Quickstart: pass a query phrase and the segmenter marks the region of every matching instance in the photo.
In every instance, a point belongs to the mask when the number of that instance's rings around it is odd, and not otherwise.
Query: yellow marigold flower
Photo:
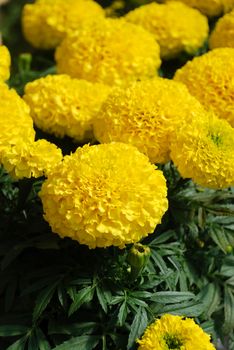
[[[219,48],[211,51],[186,63],[183,67],[176,72],[174,79],[182,82],[186,84],[191,94],[195,96],[206,108],[213,111],[218,117],[226,119],[234,127],[234,81],[233,77],[234,67],[234,48]]]
[[[210,38],[209,43],[210,48],[213,49],[219,47],[230,47],[234,48],[234,9],[233,11],[220,18],[217,22],[215,28],[211,34]]]
[[[160,319],[158,319],[147,328],[141,340],[137,341],[139,345],[138,350],[168,350],[172,349],[189,350],[195,349],[196,350],[215,350],[215,348],[210,341],[211,337],[206,333],[195,323],[193,319],[168,314],[164,314]]]
[[[156,75],[161,62],[160,61],[159,47],[151,34],[139,26],[136,26],[121,19],[103,19],[103,20],[90,23],[85,25],[78,31],[72,35],[67,37],[57,49],[56,54],[57,67],[59,73],[65,73],[75,78],[83,79],[94,82],[100,82],[110,85],[133,81],[150,78]]]
[[[15,145],[22,140],[26,142],[34,142],[35,133],[33,127],[33,122],[30,116],[29,112],[29,108],[23,100],[17,94],[13,89],[9,89],[6,84],[0,83],[0,142],[0,162],[1,160],[2,153],[7,147]]]
[[[47,77],[38,79],[26,85],[24,99],[31,108],[31,115],[37,127],[46,132],[54,134],[60,137],[67,135],[79,141],[93,138],[92,123],[93,119],[99,110],[103,102],[109,93],[110,87],[102,84],[87,82],[89,81],[73,79],[66,75],[48,75]]]
[[[23,9],[22,18],[22,24],[24,36],[34,47],[42,49],[51,49],[56,47],[68,33],[70,33],[77,29],[84,21],[91,20],[94,18],[102,18],[106,14],[99,4],[92,0],[38,0],[33,4],[26,4]]]
[[[21,140],[16,146],[9,147],[3,152],[2,161],[3,166],[6,170],[13,178],[18,179],[35,177],[36,178],[44,175],[48,176],[54,168],[62,159],[62,154],[61,150],[51,143],[45,140],[39,140],[35,142],[30,143],[26,143]]]
[[[177,167],[183,178],[191,178],[198,184],[202,186],[217,189],[222,189],[234,185],[234,130],[226,121],[213,116],[208,117],[210,118],[204,118],[203,122],[194,121],[185,127],[179,129],[176,134],[171,145],[171,158]]]
[[[11,59],[10,54],[6,46],[0,45],[0,80],[4,81],[9,79],[10,75],[10,69]]]
[[[78,148],[74,154],[66,156],[44,183],[40,192],[46,219],[49,223],[53,232],[57,233],[62,237],[69,237],[92,248],[99,247],[107,247],[113,245],[122,248],[127,244],[136,242],[154,231],[156,225],[160,223],[163,215],[168,208],[166,182],[162,172],[149,162],[148,158],[141,153],[133,146],[119,143],[90,146],[86,145],[82,148]]]
[[[170,2],[166,4],[160,4],[152,3],[142,6],[131,11],[125,16],[126,20],[136,24],[140,25],[153,34],[160,46],[161,57],[165,59],[173,58],[183,51],[193,55],[204,43],[208,36],[209,28],[207,18],[198,11],[189,7],[182,3],[178,2]]]
[[[186,87],[180,83],[158,77],[154,79],[134,83],[127,88],[114,88],[102,106],[101,109],[94,122],[94,133],[97,140],[102,143],[107,143],[113,141],[117,141],[132,144],[138,148],[142,153],[146,154],[153,163],[166,163],[170,158],[169,154],[170,150],[170,139],[174,136],[174,132],[184,123],[189,123],[191,119],[197,119],[202,118],[206,112],[203,107],[194,97],[190,95]]]
[[[176,0],[184,3],[199,10],[206,15],[211,17],[215,16],[219,16],[223,13],[225,13],[231,10],[234,6],[234,0]],[[174,0],[166,0],[169,1],[176,1]]]

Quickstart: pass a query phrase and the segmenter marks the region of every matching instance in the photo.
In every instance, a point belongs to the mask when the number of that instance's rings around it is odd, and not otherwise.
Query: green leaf
[[[25,336],[19,339],[7,348],[6,350],[24,350],[25,348],[25,346],[27,338]]]
[[[128,312],[128,309],[126,299],[122,304],[119,309],[118,316],[118,322],[120,326],[123,326],[125,322]]]
[[[91,350],[95,348],[98,343],[100,339],[101,338],[99,336],[87,335],[84,336],[77,337],[69,340],[60,345],[59,345],[52,349],[55,350]]]
[[[34,331],[30,334],[30,336],[28,342],[28,350],[33,350],[38,349],[37,337]]]
[[[153,294],[152,293],[151,300],[153,301],[164,304],[173,304],[177,302],[179,303],[180,302],[193,299],[195,298],[195,295],[193,293],[189,292],[183,292],[171,291],[168,291],[164,292],[157,292]]]
[[[129,350],[135,343],[137,339],[141,336],[143,332],[146,328],[148,324],[148,320],[147,313],[145,309],[146,308],[139,307],[138,312],[137,312],[131,325],[131,329],[128,340],[127,350]]]
[[[96,293],[100,304],[104,312],[107,313],[108,309],[108,305],[110,302],[110,295],[112,294],[109,294],[108,296],[107,291],[103,290],[105,289],[97,285],[96,288]]]
[[[209,317],[215,312],[220,302],[220,291],[218,285],[212,284],[214,283],[210,283],[206,285],[197,296],[197,300],[203,303],[203,304],[205,308],[206,315]]]
[[[89,286],[85,288],[84,288],[77,293],[73,302],[70,307],[68,312],[68,316],[70,316],[80,308],[82,304],[89,302],[92,300],[94,292],[94,286]]]
[[[160,308],[160,314],[169,313],[177,315],[192,317],[197,317],[201,315],[204,311],[204,306],[203,304],[199,302],[193,301],[194,302],[189,302],[172,304],[166,305]]]
[[[27,333],[28,329],[28,327],[20,325],[3,325],[1,326],[0,327],[0,335],[1,337],[10,336],[14,336],[21,335]]]
[[[230,244],[230,242],[228,240],[224,230],[222,226],[216,225],[212,225],[210,228],[209,233],[211,237],[213,240],[224,253],[227,253],[227,248]]]
[[[225,288],[224,301],[224,311],[225,323],[224,327],[225,329],[225,333],[227,333],[234,328],[234,295],[231,289],[229,288]]]
[[[171,230],[165,232],[164,233],[159,235],[153,240],[149,243],[150,248],[152,246],[156,246],[158,245],[166,242],[170,239],[174,237],[175,237],[175,231]]]
[[[40,350],[50,350],[51,348],[49,343],[46,339],[45,335],[44,334],[41,330],[40,328],[36,328],[35,333],[36,331],[37,341],[37,346],[39,349]]]
[[[77,336],[89,334],[95,331],[99,325],[98,323],[94,322],[73,323],[71,324],[62,324],[61,322],[55,323],[50,321],[49,326],[48,334],[65,334],[75,336]]]
[[[56,288],[59,282],[59,280],[48,287],[41,291],[37,298],[35,303],[35,307],[33,313],[33,322],[37,322],[36,321],[41,315],[46,308],[50,302],[54,294]]]

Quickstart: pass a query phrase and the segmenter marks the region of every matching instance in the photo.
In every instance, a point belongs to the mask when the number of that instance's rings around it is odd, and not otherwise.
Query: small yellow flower
[[[190,54],[194,54],[204,43],[208,35],[209,28],[207,18],[198,11],[189,7],[182,3],[178,2],[171,2],[164,4],[159,4],[153,3],[142,6],[130,12],[125,16],[126,20],[132,23],[140,25],[153,34],[160,47],[161,57],[165,59],[169,59],[174,57],[184,51]]]
[[[211,115],[210,118],[206,118],[198,123],[196,120],[185,127],[180,128],[177,132],[173,140],[171,147],[171,158],[177,167],[183,178],[191,178],[199,185],[216,189],[222,189],[234,185],[234,130],[225,120],[219,119]]]
[[[211,34],[210,38],[209,43],[210,48],[213,49],[219,47],[230,47],[234,48],[234,9],[233,11],[220,18],[217,22],[215,28]]]
[[[224,13],[229,12],[233,7],[234,9],[234,0],[175,0],[178,1],[182,2],[190,6],[196,8],[206,15],[211,17],[215,16],[219,16],[223,14]],[[176,1],[174,0],[164,0],[167,1]]]
[[[138,151],[134,146],[118,143],[90,146],[86,145],[82,148],[78,148],[74,154],[64,157],[64,159],[49,176],[43,185],[40,194],[42,201],[46,219],[49,223],[53,232],[57,233],[62,237],[69,237],[92,248],[101,247],[107,247],[113,245],[122,248],[127,244],[137,242],[155,230],[156,225],[160,223],[161,219],[168,207],[166,182],[162,172],[149,162],[148,158]]]
[[[6,46],[0,45],[0,81],[5,81],[9,79],[10,75],[10,69],[11,59],[10,54]]]
[[[158,78],[134,83],[127,88],[114,88],[102,106],[101,109],[94,122],[94,133],[97,140],[102,143],[117,141],[131,144],[137,147],[142,153],[146,154],[153,163],[166,163],[170,158],[170,140],[174,137],[174,133],[184,124],[190,123],[193,119],[202,119],[206,113],[203,107],[194,97],[190,95],[187,89],[183,84],[166,79]]]
[[[35,177],[36,178],[44,175],[47,176],[62,159],[62,154],[61,150],[54,145],[45,140],[39,140],[35,142],[30,143],[26,143],[21,140],[15,146],[9,147],[3,152],[2,161],[3,166],[6,170],[13,178],[18,179]]]
[[[196,324],[193,319],[176,316],[168,314],[164,314],[160,319],[158,319],[147,328],[144,334],[141,339],[137,341],[139,345],[138,350],[172,350],[170,349],[179,350],[215,350],[215,348],[210,341],[210,335],[204,332],[201,327]]]
[[[142,28],[126,22],[122,19],[105,19],[85,24],[72,35],[68,36],[56,50],[56,59],[58,72],[68,74],[74,78],[83,79],[93,82],[97,82],[111,85],[115,84],[119,85],[133,81],[150,78],[156,75],[161,62],[160,59],[159,47],[151,34]]]
[[[99,4],[92,0],[36,0],[35,4],[26,4],[23,9],[22,18],[22,24],[24,36],[34,47],[42,49],[51,49],[56,47],[67,34],[72,32],[75,30],[85,21],[104,17],[105,13]]]
[[[41,78],[27,84],[25,88],[25,92],[24,99],[30,107],[31,111],[31,115],[37,127],[46,132],[54,134],[59,137],[69,136],[78,141],[81,141],[93,139],[92,125],[93,119],[98,112],[103,102],[109,93],[110,87],[102,84],[87,82],[89,81],[73,79],[66,75],[49,75],[44,78]]]
[[[188,88],[191,94],[195,96],[208,110],[212,110],[218,117],[225,119],[234,127],[234,81],[233,77],[234,67],[234,48],[217,48],[199,57],[195,57],[192,61],[187,62],[183,67],[176,72],[174,80],[183,82]]]

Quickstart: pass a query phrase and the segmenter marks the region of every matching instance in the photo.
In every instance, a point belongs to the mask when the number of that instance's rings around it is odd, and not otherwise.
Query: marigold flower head
[[[220,18],[217,22],[215,28],[211,34],[209,41],[209,45],[211,49],[213,49],[219,47],[230,47],[234,48],[234,9],[233,11]]]
[[[170,139],[174,137],[174,133],[182,124],[187,123],[194,119],[198,120],[203,117],[206,112],[203,107],[194,97],[190,95],[185,85],[174,81],[157,77],[147,81],[135,82],[127,88],[115,88],[109,95],[107,99],[103,104],[98,115],[94,121],[94,133],[97,140],[102,143],[107,143],[113,141],[117,141],[132,144],[138,148],[142,153],[146,154],[153,163],[166,163],[170,158],[169,154],[170,150]]]
[[[193,319],[167,314],[165,314],[159,319],[152,323],[146,330],[142,338],[138,342],[139,345],[138,350],[169,350],[171,349],[190,350],[194,349],[199,350],[215,350],[215,348],[210,341],[211,337],[206,333],[195,323]]]
[[[211,17],[215,16],[219,16],[224,13],[229,12],[234,6],[234,0],[176,0],[184,3],[199,10],[206,15]],[[174,0],[165,0],[168,1],[176,1]]]
[[[34,177],[36,178],[44,175],[47,176],[62,159],[62,154],[61,150],[51,143],[45,140],[39,140],[35,142],[30,143],[26,143],[21,140],[17,145],[6,148],[3,153],[2,159],[2,163],[7,172],[15,179],[29,178]]]
[[[0,162],[1,160],[2,153],[7,147],[15,145],[23,140],[26,142],[34,142],[35,132],[33,128],[33,122],[30,116],[29,112],[29,108],[23,100],[17,94],[13,89],[9,89],[7,85],[0,82],[0,142]]]
[[[203,122],[198,123],[195,121],[184,127],[179,129],[176,134],[171,145],[171,158],[181,174],[185,178],[191,178],[198,184],[202,186],[217,189],[222,189],[234,185],[234,130],[226,121],[211,115],[209,118],[204,118]]]
[[[8,80],[10,76],[10,72],[11,58],[10,54],[6,46],[0,45],[0,80],[4,81]]]
[[[69,237],[92,248],[99,247],[107,247],[113,245],[122,248],[127,244],[136,242],[154,231],[156,225],[160,223],[163,215],[167,209],[168,203],[166,197],[167,193],[166,182],[162,172],[149,162],[148,158],[141,153],[133,146],[119,143],[90,146],[86,145],[82,148],[78,148],[74,154],[65,157],[44,183],[40,192],[46,219],[49,223],[53,232],[57,233],[62,237]]]
[[[165,59],[169,59],[174,57],[184,51],[190,54],[193,54],[201,47],[208,36],[209,27],[207,18],[198,11],[189,7],[182,3],[178,2],[170,2],[165,4],[161,4],[151,3],[137,8],[130,12],[125,16],[126,20],[143,27],[153,34],[160,46],[161,57]]]
[[[23,9],[22,18],[22,24],[24,36],[34,47],[42,49],[51,49],[56,47],[68,33],[72,32],[78,28],[83,22],[91,20],[104,17],[105,13],[99,4],[92,0],[36,0],[35,4],[26,4]]]
[[[160,60],[159,47],[151,34],[139,26],[128,23],[122,19],[103,19],[103,20],[87,23],[75,33],[67,37],[57,49],[56,54],[57,68],[59,73],[65,73],[75,78],[83,79],[94,82],[100,82],[110,85],[127,83],[133,81],[150,78],[156,75],[161,62]]]
[[[24,99],[31,108],[31,115],[37,127],[46,132],[54,134],[60,137],[67,135],[79,141],[93,138],[92,127],[92,121],[109,93],[110,87],[99,83],[93,83],[83,80],[73,79],[66,75],[49,75],[44,78],[41,78],[27,84],[25,88],[25,92]]]
[[[187,62],[183,67],[176,72],[174,79],[183,82],[188,88],[191,94],[195,96],[206,108],[213,111],[218,117],[226,119],[234,127],[234,81],[233,77],[234,67],[234,48],[217,48],[199,57],[195,57],[192,61]]]

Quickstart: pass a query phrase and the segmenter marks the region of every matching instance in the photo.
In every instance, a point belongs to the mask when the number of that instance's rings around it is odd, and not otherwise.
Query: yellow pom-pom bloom
[[[137,82],[126,88],[117,88],[112,91],[102,106],[101,110],[94,122],[94,133],[97,140],[102,143],[107,143],[113,141],[117,141],[132,144],[138,148],[142,153],[146,154],[153,163],[166,163],[170,158],[169,154],[170,150],[170,139],[174,136],[174,132],[185,123],[189,123],[191,119],[197,119],[202,118],[206,113],[203,107],[194,97],[190,95],[187,89],[183,84],[166,79],[160,78],[156,78],[147,81]]]
[[[10,75],[10,69],[11,59],[10,54],[6,46],[0,45],[0,80],[4,81],[9,79]]]
[[[219,47],[230,47],[234,48],[234,11],[233,11],[220,18],[216,24],[215,28],[211,34],[210,38],[209,43],[210,48],[213,49]]]
[[[25,88],[25,92],[24,99],[31,108],[31,114],[36,126],[46,132],[54,134],[60,137],[67,135],[78,141],[81,141],[93,138],[92,127],[92,123],[93,119],[98,112],[103,102],[109,93],[110,87],[99,83],[93,83],[83,80],[73,79],[66,75],[48,75],[47,77],[36,80],[27,84]]]
[[[29,108],[23,100],[17,94],[14,90],[8,88],[4,83],[0,83],[0,142],[0,161],[1,159],[2,153],[7,147],[17,145],[17,143],[22,141],[29,142],[34,142],[35,133],[33,127],[33,122],[30,116],[29,112]]]
[[[125,16],[126,20],[143,27],[153,34],[160,46],[161,57],[165,59],[173,58],[183,51],[193,55],[204,43],[208,35],[209,28],[207,18],[198,11],[189,7],[182,3],[178,2],[170,2],[166,4],[159,4],[153,3],[142,6],[131,11]]]
[[[212,116],[209,118],[204,118],[203,122],[195,123],[197,122],[191,123],[185,127],[179,129],[176,134],[171,145],[171,157],[183,178],[192,178],[197,184],[202,186],[217,189],[227,188],[228,187],[234,185],[234,129],[224,120]]]
[[[137,341],[139,345],[138,350],[168,350],[172,349],[179,350],[215,350],[215,348],[210,341],[211,337],[206,333],[195,323],[193,319],[168,314],[164,314],[160,319],[158,319],[147,328],[141,339]]]
[[[34,47],[42,49],[51,49],[56,47],[68,33],[70,33],[77,29],[83,22],[98,18],[104,18],[105,13],[99,4],[92,0],[38,0],[33,4],[26,4],[23,9],[22,18],[22,24],[24,36]]]
[[[168,206],[166,182],[162,172],[149,162],[148,158],[132,146],[119,143],[90,146],[86,145],[82,148],[78,148],[76,152],[70,156],[66,156],[44,183],[40,192],[46,219],[49,223],[53,232],[57,233],[62,237],[69,237],[92,248],[101,247],[107,247],[113,245],[122,248],[127,244],[137,242],[152,232],[159,223]]]
[[[161,62],[160,59],[159,47],[151,34],[139,26],[128,23],[122,19],[107,19],[83,25],[81,29],[72,35],[67,37],[57,49],[56,54],[57,68],[59,73],[65,73],[75,78],[83,79],[94,82],[99,82],[111,85],[116,84],[150,78],[156,75]]]
[[[3,153],[2,159],[2,163],[7,172],[15,179],[29,178],[34,177],[36,178],[44,175],[47,176],[52,172],[54,168],[62,159],[62,154],[61,150],[54,145],[45,140],[39,140],[32,143],[27,143],[20,141],[16,146],[8,147]]]
[[[218,117],[226,119],[234,127],[234,81],[233,77],[234,67],[234,48],[219,48],[211,51],[186,63],[187,64],[177,71],[174,79],[182,82],[186,84],[191,94],[195,96],[206,108],[213,111]]]
[[[215,16],[219,16],[223,13],[225,13],[229,11],[233,8],[234,8],[234,0],[176,0],[184,3],[192,7],[196,8],[206,15],[211,17]],[[174,0],[166,0],[169,1],[176,1]]]

